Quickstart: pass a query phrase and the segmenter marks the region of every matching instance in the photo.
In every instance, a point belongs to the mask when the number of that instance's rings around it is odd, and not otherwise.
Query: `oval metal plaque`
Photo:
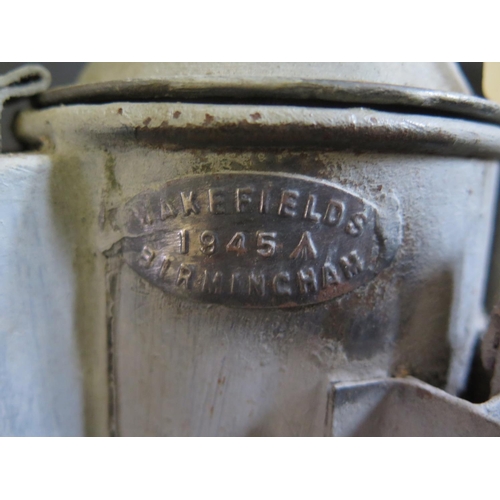
[[[379,226],[380,217],[374,205],[331,183],[303,176],[289,174],[239,173],[234,172],[179,178],[166,183],[162,188],[138,194],[125,205],[122,215],[125,233],[122,249],[125,260],[139,275],[166,292],[207,302],[246,307],[289,307],[318,303],[346,293],[367,282],[390,261],[386,252],[387,240]]]

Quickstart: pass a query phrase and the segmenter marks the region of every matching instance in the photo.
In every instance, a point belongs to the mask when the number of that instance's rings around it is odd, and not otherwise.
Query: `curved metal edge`
[[[180,79],[144,81],[140,80],[118,81],[55,88],[41,95],[37,102],[42,108],[62,104],[75,104],[108,103],[120,101],[204,101],[243,102],[254,101],[301,105],[345,106],[350,104],[378,106],[396,108],[400,111],[406,107],[413,112],[418,109],[493,123],[500,124],[500,105],[482,98],[456,93],[386,84],[385,85],[361,82],[303,79],[299,80],[281,79],[263,79],[259,81],[250,82],[239,79],[213,78]]]
[[[51,74],[47,69],[39,65],[28,65],[17,68],[10,72],[0,76],[0,124],[1,122],[1,114],[4,103],[8,100],[15,98],[30,97],[40,93],[48,89],[51,83]],[[0,153],[2,149],[1,134],[0,134]]]
[[[332,383],[328,401],[325,423],[325,434],[331,436],[460,436],[500,436],[500,420],[498,410],[498,398],[494,398],[483,404],[474,404],[445,392],[418,379],[409,377],[402,379],[392,378],[354,382]]]
[[[87,136],[95,144],[109,144],[118,140],[144,147],[171,150],[197,148],[201,149],[238,150],[258,147],[262,149],[308,149],[362,152],[384,152],[396,154],[425,154],[495,159],[500,158],[500,127],[490,124],[440,117],[391,113],[362,108],[336,109],[250,105],[230,106],[187,103],[125,103],[78,105],[78,113],[69,105],[21,113],[16,124],[16,134],[29,144],[38,145],[42,137],[54,140],[55,130],[64,130],[65,135]],[[89,121],[98,120],[99,126],[89,129]],[[68,129],[68,118],[72,125]]]

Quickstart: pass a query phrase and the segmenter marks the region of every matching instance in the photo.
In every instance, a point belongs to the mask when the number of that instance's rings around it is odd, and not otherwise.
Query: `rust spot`
[[[250,114],[250,117],[254,120],[258,120],[262,118],[261,114],[259,112],[255,112],[257,113]]]
[[[225,382],[226,381],[226,377],[225,376],[223,377],[218,379],[218,381],[217,381],[219,385],[223,385]]]
[[[153,128],[141,126],[136,129],[136,137],[139,142],[167,150],[178,150],[187,147],[212,147],[216,144],[218,150],[235,150],[259,147],[266,150],[297,149],[348,150],[353,152],[386,151],[407,153],[411,150],[428,152],[457,143],[456,136],[443,132],[438,134],[411,129],[401,130],[388,126],[378,126],[371,128],[360,128],[353,124],[335,128],[325,129],[315,124],[284,124],[279,127],[265,124],[261,121],[245,120],[235,123],[220,123],[211,114],[206,114],[202,125],[188,124],[183,127],[170,127],[167,120]]]
[[[397,378],[403,378],[409,376],[411,373],[407,366],[401,365],[397,367],[394,373],[394,376]]]
[[[123,114],[123,108],[119,107],[121,108],[118,108],[117,113],[121,115]]]
[[[149,124],[152,120],[149,116],[148,118],[146,118],[143,122],[144,126],[148,126]]]
[[[212,418],[214,411],[214,406],[211,406],[210,409],[210,415]]]
[[[173,116],[175,119],[179,118],[179,117],[181,114],[181,112],[179,111],[175,111],[173,115]]]
[[[431,394],[419,387],[417,388],[416,389],[416,395],[421,399],[427,400],[432,398]]]

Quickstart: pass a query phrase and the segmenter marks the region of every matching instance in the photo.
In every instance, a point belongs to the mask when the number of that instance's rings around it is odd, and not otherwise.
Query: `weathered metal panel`
[[[50,152],[55,166],[52,183],[58,222],[71,245],[78,289],[76,323],[81,344],[88,432],[101,433],[107,417],[111,435],[323,435],[328,432],[331,382],[411,375],[457,394],[464,386],[474,343],[483,325],[482,303],[496,183],[500,133],[497,126],[465,120],[355,108],[336,109],[256,104],[148,103],[124,103],[66,106],[24,113],[18,124],[18,135]],[[165,285],[157,281],[166,260],[156,261],[158,248],[143,249],[163,231],[158,224],[168,224],[169,237],[159,237],[159,249],[177,250],[176,260],[188,249],[187,229],[178,222],[193,216],[194,206],[179,218],[166,216],[188,206],[161,203],[161,194],[183,185],[184,201],[195,199],[188,194],[203,186],[210,213],[210,193],[217,180],[232,175],[262,186],[271,178],[288,179],[280,190],[306,191],[320,201],[326,187],[364,211],[368,229],[363,247],[372,249],[373,272],[344,293],[333,294],[322,302],[311,293],[292,308],[264,307],[285,305],[271,284],[255,308],[247,308],[243,295],[195,302],[186,288],[189,281],[178,260],[174,280]],[[253,233],[255,250],[270,251],[282,230],[286,251],[276,255],[276,266],[284,266],[284,257],[337,256],[329,245],[337,241],[342,250],[350,243],[346,231],[321,233],[322,248],[308,228],[274,220],[271,230],[257,216],[246,218],[235,215],[228,226],[196,227],[197,260],[210,262],[201,248],[211,248],[202,231],[218,231],[230,253],[218,259],[219,272],[250,271],[262,256],[244,257],[242,238],[233,242],[234,233]],[[302,215],[320,213],[308,206],[309,195],[300,208]],[[239,185],[223,185],[225,197],[211,200],[216,205]],[[274,206],[279,215],[280,203],[291,211],[295,209],[289,197]],[[302,182],[323,187],[309,193]],[[376,254],[390,255],[380,266]],[[254,278],[252,292],[262,282]],[[109,408],[103,391],[109,389]],[[195,177],[202,185],[189,186]],[[294,188],[290,179],[302,179]],[[258,232],[268,235],[259,243]]]

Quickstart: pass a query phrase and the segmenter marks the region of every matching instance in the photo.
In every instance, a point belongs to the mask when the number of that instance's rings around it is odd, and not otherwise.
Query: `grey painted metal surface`
[[[221,149],[207,143],[202,149],[197,140],[211,124],[201,125],[208,114],[216,124],[230,114],[236,123],[258,112],[279,128],[279,118],[302,120],[302,111],[260,106],[120,103],[109,105],[54,108],[23,115],[18,130],[25,139],[43,137],[62,173],[73,177],[60,216],[74,229],[75,245],[81,248],[80,282],[86,296],[101,297],[108,314],[95,303],[82,307],[79,320],[93,345],[111,345],[112,428],[125,435],[160,434],[176,435],[323,434],[329,379],[354,380],[408,373],[454,392],[464,386],[473,345],[483,322],[481,306],[497,173],[494,162],[454,157],[403,154],[335,152],[321,149],[275,151],[256,148],[254,138],[247,134],[251,150],[240,146]],[[124,236],[116,217],[119,210],[140,192],[161,188],[166,181],[194,174],[249,170],[307,175],[333,182],[383,209],[391,199],[399,199],[404,238],[393,264],[366,285],[332,301],[296,311],[248,310],[200,304],[163,293],[122,263],[120,254],[109,253]],[[175,143],[176,113],[183,117],[186,130],[194,122],[193,149]],[[107,387],[106,364],[97,365],[91,357],[87,365],[94,375],[94,391]],[[330,110],[330,120],[320,118],[328,111],[318,110],[317,131],[335,121],[336,110]],[[98,419],[103,426],[107,419],[107,406],[102,406]],[[217,130],[214,138],[223,140],[230,133]],[[351,148],[357,144],[353,133]]]
[[[338,383],[333,385],[326,422],[326,434],[336,436],[373,436],[386,437],[409,436],[416,437],[429,436],[500,436],[500,398],[496,397],[483,404],[474,404],[451,395],[437,388],[412,378],[363,381],[356,383]]]
[[[500,136],[498,126],[461,119],[354,107],[330,108],[282,103],[118,102],[56,106],[23,113],[17,123],[17,134],[45,154],[50,180],[51,222],[58,231],[49,235],[71,267],[72,293],[61,303],[69,312],[72,327],[63,334],[78,345],[78,373],[82,373],[76,406],[84,413],[85,433],[121,435],[324,435],[331,419],[331,380],[347,382],[411,375],[456,395],[464,387],[475,342],[484,328],[483,299],[496,189]],[[284,253],[306,260],[321,255],[332,264],[352,242],[346,233],[329,233],[303,226],[299,219],[270,219],[235,217],[228,228],[206,214],[221,209],[221,200],[248,200],[234,190],[262,187],[270,177],[284,179],[276,207],[279,216],[300,212],[312,217],[342,194],[341,202],[367,208],[363,248],[372,248],[373,263],[386,246],[392,250],[391,259],[355,287],[318,301],[312,287],[303,286],[307,296],[300,307],[286,308],[277,295],[283,287],[265,287],[270,307],[245,308],[247,297],[242,293],[215,305],[214,300],[194,301],[188,292],[189,277],[178,269],[166,288],[147,269],[163,272],[143,245],[126,247],[131,228],[155,240],[154,257],[165,251],[186,255],[186,230],[205,231],[230,240],[233,233],[255,232],[255,249],[265,252],[282,243],[287,252],[249,258],[242,240],[223,242],[235,251],[234,262],[221,256],[217,270],[252,272],[263,257],[276,256],[276,266],[284,266]],[[445,67],[433,81],[440,90],[466,91],[452,67]],[[196,221],[196,191],[221,189],[207,195],[204,215]],[[170,212],[178,212],[172,237],[157,237]],[[382,66],[372,67],[365,74],[375,83],[391,83]],[[418,71],[408,66],[392,83],[416,84]],[[273,269],[262,268],[262,279],[247,290],[256,291],[260,282],[273,283]],[[244,187],[224,181],[230,174],[245,180]],[[200,247],[209,248],[210,242],[199,233],[196,237]],[[122,215],[135,205],[135,219]],[[163,70],[161,66],[149,78],[158,78]],[[195,257],[211,264],[209,255]],[[352,76],[363,67],[351,66]],[[257,232],[266,233],[259,245]],[[309,71],[321,72],[321,64]],[[279,230],[287,235],[279,241]]]

